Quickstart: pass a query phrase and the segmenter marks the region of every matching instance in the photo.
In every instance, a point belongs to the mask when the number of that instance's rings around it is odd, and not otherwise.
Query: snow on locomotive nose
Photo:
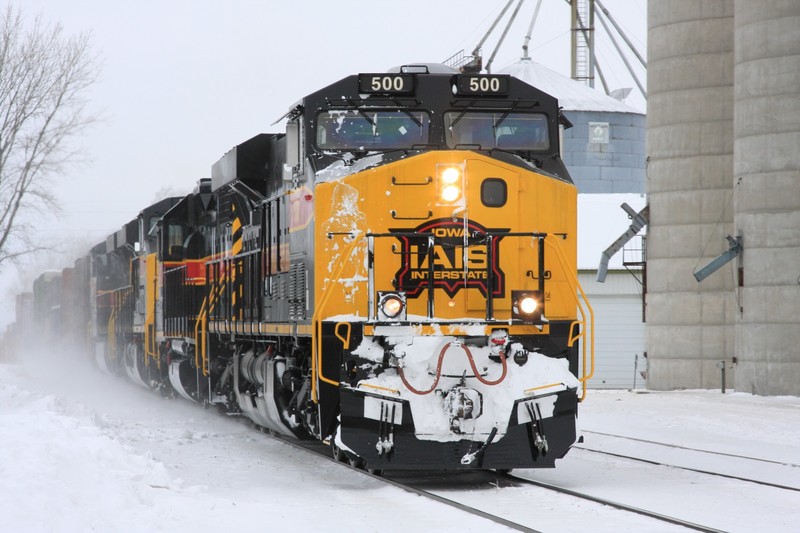
[[[410,409],[414,422],[414,435],[421,440],[442,441],[456,441],[464,439],[482,442],[495,430],[495,442],[505,436],[515,406],[536,397],[536,392],[543,392],[547,400],[534,400],[548,417],[552,416],[555,392],[578,388],[578,380],[569,372],[566,361],[549,358],[537,353],[528,353],[526,361],[513,362],[514,354],[525,350],[520,344],[511,344],[495,355],[492,346],[478,346],[450,336],[436,337],[388,336],[382,339],[366,338],[352,354],[378,363],[377,373],[359,382],[358,386],[391,393],[390,399],[401,398]],[[505,332],[497,329],[490,341]],[[383,365],[387,352],[389,364]]]

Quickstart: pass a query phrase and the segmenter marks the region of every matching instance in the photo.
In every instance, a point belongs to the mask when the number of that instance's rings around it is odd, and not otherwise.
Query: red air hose
[[[398,373],[404,385],[413,393],[419,395],[425,395],[434,391],[441,377],[441,368],[446,350],[451,346],[452,342],[446,344],[441,350],[438,358],[434,382],[428,390],[424,391],[420,391],[412,386],[406,379],[402,367],[397,367]],[[486,380],[480,375],[471,353],[465,345],[458,344],[465,352],[467,356],[475,377],[481,382],[488,386],[492,386],[497,385],[503,381],[507,374],[507,362],[504,352],[501,350],[499,355],[502,363],[502,375],[495,381]]]

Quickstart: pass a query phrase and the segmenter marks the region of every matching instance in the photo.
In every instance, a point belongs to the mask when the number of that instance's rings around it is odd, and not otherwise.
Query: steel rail
[[[597,503],[621,510],[645,516],[661,521],[708,533],[724,533],[724,531],[659,513],[594,496],[539,481],[532,480],[506,473],[498,473],[497,476],[510,480],[535,486],[581,499]]]
[[[588,430],[581,430],[583,433],[592,434],[634,441],[639,442],[690,451],[694,451],[722,456],[749,460],[791,467],[800,468],[800,464],[797,464],[789,462],[766,459],[743,455],[698,448],[689,447],[675,444],[661,442],[634,437],[613,434]]]
[[[501,517],[438,495],[426,490],[372,473],[345,462],[338,461],[328,452],[330,447],[319,441],[299,441],[253,424],[254,428],[262,432],[269,437],[277,440],[298,449],[304,450],[345,467],[384,483],[401,489],[407,492],[420,496],[507,527],[514,530],[526,533],[543,533],[540,531]]]
[[[365,474],[413,494],[421,496],[460,510],[486,519],[498,524],[503,525],[512,529],[528,533],[542,533],[540,531],[492,514],[482,511],[478,509],[438,495],[428,491],[390,479],[372,474],[349,465],[345,465]]]
[[[576,446],[575,448],[583,451],[616,457],[658,466],[662,466],[672,468],[713,476],[736,480],[791,491],[800,492],[800,488],[756,479],[742,477],[734,475],[682,466],[669,463],[665,463],[653,460],[616,453],[588,448],[581,446]]]

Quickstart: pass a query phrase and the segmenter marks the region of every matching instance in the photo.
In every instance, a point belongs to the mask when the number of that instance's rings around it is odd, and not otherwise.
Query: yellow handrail
[[[582,385],[582,392],[581,401],[586,398],[587,390],[587,380],[593,376],[595,367],[594,362],[594,315],[593,310],[580,284],[576,274],[568,266],[569,263],[563,251],[556,240],[545,238],[545,244],[551,246],[555,251],[564,271],[568,273],[568,284],[570,284],[570,289],[582,317],[581,321],[575,320],[570,326],[568,346],[569,344],[570,348],[579,337],[586,337],[586,314],[580,300],[577,295],[579,291],[589,312],[590,336],[589,344],[590,354],[590,367],[587,373],[587,358],[586,354],[587,346],[587,342],[582,342],[582,377],[578,378]],[[572,328],[576,323],[584,326],[579,334],[573,337],[572,334]]]
[[[207,298],[204,298],[195,327],[195,344],[196,348],[195,361],[196,366],[199,366],[204,376],[209,376],[208,363],[208,358],[206,342],[206,336],[208,317],[209,313],[213,312],[219,295],[224,291],[224,285],[220,285],[212,287]],[[226,278],[224,272],[220,278],[220,282]],[[208,303],[208,309],[205,308]]]
[[[345,350],[349,350],[351,331],[351,324],[348,322],[336,322],[334,329],[334,333],[337,338],[341,341]],[[342,336],[339,331],[340,326],[345,326],[346,332],[346,336]]]
[[[525,394],[529,394],[535,391],[560,386],[567,388],[563,382],[556,382],[548,384],[530,388],[523,391]]]
[[[144,327],[144,340],[145,366],[149,366],[151,358],[157,362],[157,367],[160,368],[160,359],[156,352],[155,340],[156,332],[156,312],[158,297],[158,277],[156,273],[153,279],[153,300],[151,308],[146,311]],[[146,266],[146,276],[149,273]]]
[[[358,387],[364,387],[389,392],[400,395],[400,391],[397,389],[390,388],[371,384],[362,382],[358,384]]]
[[[204,298],[203,302],[199,311],[195,326],[195,366],[200,368],[201,360],[201,354],[203,362],[202,370],[204,376],[208,376],[205,370],[205,356],[203,342],[204,344],[205,332],[205,320],[206,314],[205,310],[206,306],[207,298]],[[202,338],[200,335],[201,323],[203,324],[202,331]]]
[[[115,354],[116,346],[116,337],[115,330],[116,326],[117,302],[117,293],[112,293],[113,299],[112,307],[107,326],[108,349],[106,354],[110,357]]]

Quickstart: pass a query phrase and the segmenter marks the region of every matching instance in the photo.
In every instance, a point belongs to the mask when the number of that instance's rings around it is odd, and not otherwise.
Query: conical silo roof
[[[562,75],[530,59],[523,58],[501,69],[498,73],[509,74],[557,98],[561,106],[567,111],[589,111],[643,114],[642,112],[601,92]]]

